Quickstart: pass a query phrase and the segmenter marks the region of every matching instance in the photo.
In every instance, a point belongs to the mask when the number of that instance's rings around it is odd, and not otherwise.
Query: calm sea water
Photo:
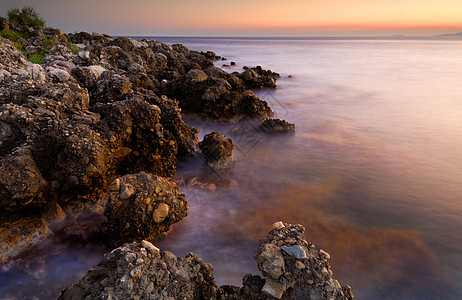
[[[238,72],[242,67],[260,65],[282,74],[277,90],[259,90],[258,95],[269,102],[278,116],[296,124],[297,128],[295,135],[267,137],[252,131],[252,124],[207,124],[191,121],[203,135],[217,128],[232,138],[236,146],[236,166],[229,174],[214,174],[205,168],[197,174],[197,160],[179,165],[179,176],[200,176],[216,183],[216,191],[207,191],[190,184],[183,187],[191,204],[189,216],[176,226],[173,235],[157,244],[181,256],[193,250],[214,265],[218,283],[239,284],[243,275],[248,272],[258,274],[253,257],[258,238],[266,234],[273,222],[280,220],[305,225],[308,239],[331,254],[334,277],[351,285],[358,299],[462,299],[462,83],[462,41],[324,40],[270,40],[157,38],[166,43],[182,43],[192,49],[213,51],[229,59],[216,65],[236,61],[238,66],[224,69]]]
[[[259,238],[267,234],[273,222],[280,221],[304,224],[308,239],[331,254],[334,277],[342,283],[351,285],[357,299],[462,299],[462,78],[462,41],[318,40],[156,38],[166,43],[182,43],[194,50],[211,50],[229,59],[216,65],[236,61],[236,67],[224,68],[229,71],[241,71],[241,67],[259,65],[281,73],[277,90],[261,90],[256,93],[273,107],[277,116],[297,125],[295,134],[268,137],[257,132],[253,123],[205,123],[188,117],[188,123],[201,129],[200,138],[215,129],[231,137],[235,144],[235,167],[227,173],[212,173],[199,158],[178,164],[178,179],[185,181],[179,184],[190,204],[189,216],[176,225],[168,237],[155,243],[163,250],[169,250],[181,257],[192,251],[214,265],[214,274],[219,284],[239,284],[246,273],[259,274],[253,257]],[[36,263],[47,268],[31,268],[30,274],[5,274],[1,276],[4,292],[30,297],[57,293],[62,286],[76,280],[101,258],[104,249],[66,247],[66,255],[57,255],[50,261]],[[16,286],[24,286],[20,294]]]

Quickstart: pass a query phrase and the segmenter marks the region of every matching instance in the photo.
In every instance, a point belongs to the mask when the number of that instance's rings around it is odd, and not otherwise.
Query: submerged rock
[[[291,132],[295,131],[295,124],[292,124],[284,120],[276,119],[267,119],[261,124],[259,128],[264,132],[267,133],[280,133]]]
[[[198,144],[202,152],[205,156],[207,164],[212,168],[218,170],[222,170],[231,169],[234,165],[234,160],[232,152],[234,147],[232,140],[228,138],[224,135],[215,131],[204,136],[204,140]]]
[[[104,213],[108,220],[104,225],[111,241],[115,245],[120,245],[127,242],[140,241],[146,239],[151,239],[169,231],[174,223],[178,222],[186,216],[188,207],[184,196],[175,184],[160,177],[141,172],[141,173],[126,175],[117,179],[110,185],[106,208]]]

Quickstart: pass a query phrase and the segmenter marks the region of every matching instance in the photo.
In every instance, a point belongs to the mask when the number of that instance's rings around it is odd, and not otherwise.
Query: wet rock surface
[[[178,258],[171,252],[160,250],[147,241],[124,245],[105,255],[104,259],[87,273],[79,282],[69,287],[62,292],[59,299],[98,299],[110,297],[117,299],[170,299],[206,299],[227,300],[250,299],[248,300],[294,299],[336,299],[341,300],[354,299],[349,286],[342,286],[333,278],[329,263],[330,256],[323,250],[318,249],[303,237],[304,227],[300,225],[292,225],[279,222],[266,238],[261,239],[255,258],[263,277],[248,274],[243,279],[243,287],[225,286],[218,287],[213,277],[213,269],[211,265],[203,262],[198,256],[189,253],[184,259]]]
[[[222,58],[211,51],[203,53],[188,49],[180,44],[169,45],[153,40],[138,40],[95,33],[66,34],[58,29],[37,27],[29,28],[14,25],[0,17],[0,29],[15,30],[25,37],[13,42],[0,37],[0,174],[0,264],[4,266],[52,236],[63,236],[84,243],[88,241],[118,245],[157,237],[170,231],[172,225],[186,216],[188,207],[184,196],[171,180],[176,175],[176,161],[194,157],[201,149],[212,169],[231,169],[233,161],[231,140],[215,132],[209,135],[199,144],[198,130],[183,122],[182,113],[191,113],[206,119],[225,121],[245,119],[263,120],[273,115],[271,108],[248,88],[274,87],[279,74],[260,68],[245,68],[244,72],[230,74],[214,66],[213,61]],[[212,268],[192,254],[181,260],[166,252],[159,253],[147,242],[119,247],[92,273],[91,278],[63,294],[64,299],[100,298],[101,292],[109,298],[160,295],[164,298],[211,299],[220,295],[212,276]],[[97,284],[107,270],[108,277]],[[250,278],[246,282],[261,282]]]
[[[108,220],[104,225],[109,235],[112,244],[116,245],[120,245],[126,242],[140,241],[146,239],[152,239],[161,234],[169,231],[173,224],[184,218],[187,214],[187,203],[184,196],[174,183],[166,180],[163,178],[143,172],[135,174],[130,174],[116,179],[109,187],[108,199],[104,213]]]
[[[260,66],[255,67],[251,68],[244,66],[243,68],[245,71],[241,73],[234,73],[237,77],[241,79],[247,88],[277,88],[276,81],[280,76],[279,74],[270,70],[265,70]]]
[[[292,124],[284,120],[276,119],[267,119],[260,125],[259,129],[264,132],[267,133],[282,133],[291,132],[295,131],[295,124]]]
[[[212,299],[216,293],[217,287],[213,277],[213,268],[211,264],[204,263],[197,255],[189,254],[183,259],[176,257],[173,253],[166,251],[161,251],[148,241],[142,241],[138,243],[126,244],[105,255],[104,259],[96,266],[90,270],[82,280],[63,291],[58,299],[62,300],[79,299],[206,299]]]
[[[212,168],[216,170],[222,170],[231,169],[234,164],[234,160],[232,152],[234,147],[232,140],[224,135],[214,131],[214,132],[208,134],[204,137],[203,141],[198,144],[200,148],[205,157],[207,164]]]

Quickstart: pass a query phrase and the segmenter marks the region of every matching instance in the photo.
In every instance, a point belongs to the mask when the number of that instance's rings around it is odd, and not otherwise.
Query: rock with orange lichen
[[[14,258],[43,241],[52,234],[51,230],[48,227],[48,223],[42,218],[22,218],[18,220],[10,222],[8,221],[3,223],[0,227],[0,265],[7,264],[9,259]]]

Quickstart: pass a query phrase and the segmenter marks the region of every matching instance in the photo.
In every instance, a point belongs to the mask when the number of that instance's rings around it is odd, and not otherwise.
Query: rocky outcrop
[[[276,119],[267,119],[260,125],[259,129],[264,132],[267,133],[280,133],[291,132],[295,131],[295,124],[292,124],[284,120]]]
[[[350,300],[354,298],[348,285],[343,287],[333,278],[328,261],[330,257],[327,252],[318,249],[304,238],[304,227],[300,225],[292,225],[278,222],[273,225],[273,229],[266,238],[261,239],[255,257],[263,277],[248,274],[243,278],[243,287],[225,286],[218,288],[213,278],[212,266],[203,262],[198,256],[189,253],[184,260],[167,251],[161,251],[147,241],[124,245],[105,255],[104,259],[76,284],[70,286],[61,293],[59,299],[99,299],[109,297],[117,299],[135,299],[139,298],[154,299],[171,297],[172,299],[259,300],[281,299],[294,300],[304,299],[308,300],[323,299]]]
[[[110,185],[106,208],[104,213],[108,220],[104,225],[113,245],[120,245],[126,242],[139,241],[146,239],[152,239],[161,234],[169,231],[173,224],[183,219],[187,214],[188,207],[184,196],[174,183],[166,180],[164,178],[155,176],[142,172],[141,173],[126,175],[117,179]]]
[[[232,74],[234,74],[243,81],[247,88],[277,88],[276,81],[280,76],[278,73],[273,72],[270,70],[265,70],[260,66],[255,67],[251,68],[244,66],[243,68],[245,71],[240,74],[236,72]]]
[[[212,264],[204,263],[197,255],[189,254],[183,259],[179,258],[167,251],[161,251],[146,240],[139,243],[127,244],[108,253],[100,263],[88,272],[86,276],[76,284],[72,285],[62,292],[58,299],[62,300],[81,299],[90,300],[95,299],[212,299],[216,292],[217,287],[212,275],[213,269]]]
[[[81,236],[83,240],[104,234],[116,245],[153,238],[169,231],[172,225],[186,216],[187,206],[184,196],[171,181],[176,171],[176,161],[194,157],[199,151],[198,130],[183,122],[181,113],[193,113],[205,119],[224,121],[246,119],[264,120],[274,114],[268,104],[247,89],[253,87],[275,87],[277,74],[260,68],[247,69],[242,73],[230,74],[214,66],[212,60],[221,58],[212,52],[202,53],[190,50],[180,44],[168,45],[152,40],[136,40],[99,34],[77,33],[68,35],[57,29],[36,27],[28,28],[11,24],[0,18],[0,28],[17,31],[22,37],[13,42],[0,37],[0,174],[0,227],[2,247],[0,254],[0,261],[19,255],[52,234],[50,227],[56,232],[67,232],[66,236]],[[180,297],[205,297],[216,294],[216,287],[211,282],[203,283],[204,278],[210,278],[211,268],[192,256],[184,261],[183,269],[168,265],[175,260],[169,253],[158,260],[166,265],[182,280],[189,278],[181,288],[172,289],[171,294]],[[233,164],[231,140],[217,133],[211,133],[200,145],[209,165],[216,169],[229,169]],[[105,218],[101,213],[105,204],[106,224],[101,228],[101,219],[87,226],[76,221],[59,228],[47,225],[65,217],[71,219],[80,212],[97,203],[99,218]],[[165,283],[170,279],[161,274],[159,278]]]
[[[228,138],[224,135],[215,131],[204,136],[204,140],[198,144],[200,148],[205,157],[207,164],[212,168],[216,170],[222,170],[231,169],[234,165],[234,160],[232,152],[234,147],[232,140]]]
[[[244,91],[244,83],[237,76],[218,74],[219,78],[213,76],[216,72],[209,69],[208,72],[211,76],[201,70],[190,70],[186,75],[174,80],[168,85],[167,94],[169,97],[179,99],[179,104],[185,113],[191,113],[199,115],[204,119],[227,120],[236,120],[244,118],[253,119],[263,119],[274,114],[266,102],[260,99],[250,91]]]

